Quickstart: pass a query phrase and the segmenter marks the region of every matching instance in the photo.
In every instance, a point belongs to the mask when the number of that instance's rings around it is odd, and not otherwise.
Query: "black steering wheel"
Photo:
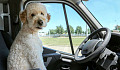
[[[108,44],[111,37],[111,31],[107,28],[101,28],[97,30],[96,30],[92,33],[86,38],[85,39],[77,49],[75,53],[75,61],[76,61],[80,63],[84,63],[89,61],[99,55],[100,53],[106,46]],[[105,31],[107,33],[103,36],[101,37],[103,38],[96,39],[92,39],[92,37],[102,31]],[[78,55],[81,50],[81,52],[82,56],[78,56]]]

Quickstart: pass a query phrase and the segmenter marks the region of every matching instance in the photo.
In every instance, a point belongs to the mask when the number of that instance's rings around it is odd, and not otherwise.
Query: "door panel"
[[[45,65],[47,68],[47,70],[85,70],[86,69],[86,65],[85,64],[81,64],[80,66],[80,64],[75,62],[74,59],[75,58],[71,55],[64,52],[62,52],[62,53],[58,51],[56,52],[57,51],[49,48],[44,47],[44,50],[43,57]]]
[[[56,50],[45,47],[43,47],[44,51],[43,50],[43,54],[48,54],[57,52],[56,51]]]
[[[54,67],[58,66],[56,65],[60,63],[59,62],[61,55],[57,53],[51,53],[49,54],[43,54],[43,57],[45,65],[46,66],[48,70],[56,70],[56,68]]]

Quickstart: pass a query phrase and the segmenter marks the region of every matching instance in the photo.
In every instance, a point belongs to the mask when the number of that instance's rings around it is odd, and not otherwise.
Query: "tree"
[[[64,30],[62,26],[60,25],[61,26],[56,26],[56,33],[61,34],[65,33],[64,32]]]
[[[72,26],[70,24],[69,26],[71,34],[74,34],[74,30]]]
[[[90,32],[90,28],[88,28],[88,34],[92,33]]]
[[[74,29],[70,24],[69,27],[71,34],[74,34]],[[66,33],[69,31],[66,29],[65,32]]]
[[[88,35],[89,34],[91,33],[91,32],[89,28],[87,30]],[[85,33],[86,35],[86,30]]]
[[[64,31],[66,35],[68,32],[67,27],[65,31]]]
[[[56,30],[52,29],[50,29],[50,34],[56,34]]]
[[[120,26],[116,25],[115,28],[115,30],[120,30]]]
[[[77,26],[75,32],[77,34],[81,34],[83,32],[81,26]]]
[[[83,31],[82,33],[84,34],[86,32]]]

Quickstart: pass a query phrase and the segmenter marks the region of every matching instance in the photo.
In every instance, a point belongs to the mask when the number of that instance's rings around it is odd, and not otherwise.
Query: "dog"
[[[7,63],[7,70],[27,70],[40,68],[42,70],[46,70],[46,67],[45,67],[42,55],[43,49],[42,41],[40,39],[38,34],[39,30],[43,29],[43,27],[46,27],[48,22],[49,22],[50,18],[50,16],[47,12],[46,7],[41,3],[31,3],[27,5],[25,9],[21,12],[20,13],[19,15],[20,19],[23,24],[23,25],[21,29],[15,39],[11,47],[10,52],[8,56]]]

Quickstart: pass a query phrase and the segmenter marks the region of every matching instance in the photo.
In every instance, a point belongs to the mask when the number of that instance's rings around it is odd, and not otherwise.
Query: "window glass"
[[[50,12],[51,17],[50,22],[47,23],[47,27],[46,27],[42,30],[39,32],[40,37],[41,35],[40,39],[42,40],[43,44],[43,46],[53,49],[60,51],[67,52],[67,53],[71,53],[71,49],[69,40],[68,33],[65,31],[67,27],[66,24],[64,14],[63,8],[62,4],[56,4],[58,3],[54,4],[56,3],[51,3],[49,4],[48,3],[44,4],[46,7],[49,14]]]
[[[90,1],[83,2],[90,11],[100,23],[103,27],[106,27],[110,29],[111,31],[116,32],[120,32],[120,0],[88,0]]]
[[[66,5],[65,7],[66,7],[67,16],[68,18],[69,26],[72,38],[73,45],[74,49],[75,52],[76,50],[81,43],[86,37],[87,36],[90,34],[90,30],[88,26],[87,27],[86,23],[74,9],[69,6]]]

